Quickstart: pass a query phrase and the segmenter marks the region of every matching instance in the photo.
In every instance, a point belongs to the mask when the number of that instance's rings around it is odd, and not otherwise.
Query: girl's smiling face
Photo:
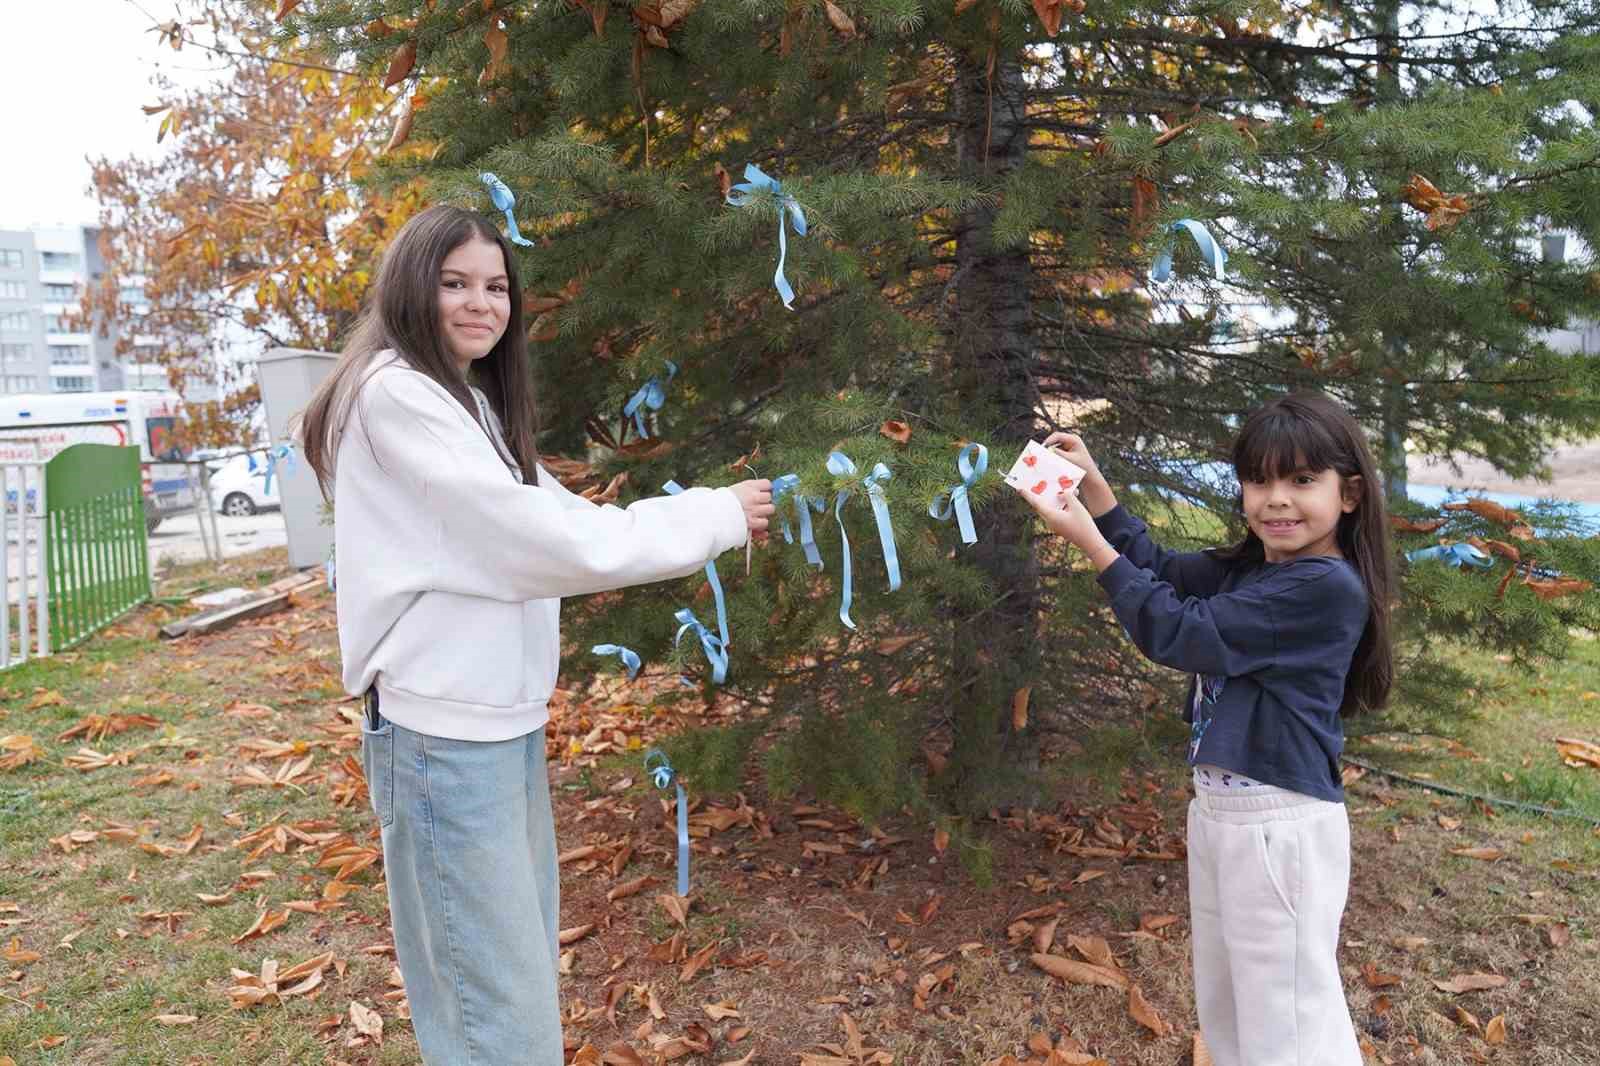
[[[1300,465],[1296,470],[1242,479],[1243,509],[1249,527],[1263,543],[1266,562],[1275,563],[1319,555],[1341,555],[1337,538],[1338,524],[1343,515],[1355,511],[1359,498],[1359,477],[1345,478],[1332,468],[1314,472]]]
[[[439,319],[445,343],[464,375],[473,361],[487,355],[504,335],[510,315],[510,293],[505,263],[498,244],[475,236],[452,250],[442,263],[438,283]]]

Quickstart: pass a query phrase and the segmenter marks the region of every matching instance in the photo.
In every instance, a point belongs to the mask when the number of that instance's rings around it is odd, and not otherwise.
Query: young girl
[[[1383,706],[1393,677],[1387,627],[1392,580],[1387,518],[1373,461],[1357,423],[1324,395],[1306,394],[1275,398],[1248,418],[1232,451],[1249,533],[1233,548],[1195,553],[1170,552],[1154,544],[1144,523],[1121,508],[1079,437],[1057,433],[1046,440],[1086,471],[1079,498],[1064,494],[1059,511],[1028,496],[1049,527],[1087,553],[1120,621],[1143,653],[1155,662],[1195,674],[1185,718],[1192,724],[1188,753],[1196,792],[1188,815],[1188,859],[1197,1011],[1203,1036],[1217,1066],[1361,1066],[1362,1058],[1345,1000],[1335,953],[1349,882],[1349,828],[1340,780],[1341,716]]]
[[[767,480],[641,501],[624,510],[596,505],[567,491],[539,465],[516,261],[508,244],[483,216],[438,205],[408,221],[385,254],[368,303],[338,366],[309,404],[302,423],[303,452],[336,510],[338,623],[345,688],[366,698],[363,756],[373,808],[380,824],[395,946],[423,1059],[429,1066],[561,1066],[563,1058],[557,991],[559,881],[545,758],[546,707],[557,675],[559,598],[691,574],[766,525],[773,508]]]

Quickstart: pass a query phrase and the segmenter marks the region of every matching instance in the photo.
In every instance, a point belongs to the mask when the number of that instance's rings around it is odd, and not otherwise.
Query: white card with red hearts
[[[1044,497],[1054,504],[1061,492],[1069,491],[1076,495],[1086,472],[1057,453],[1045,448],[1037,442],[1030,441],[1005,477],[1006,482],[1018,491]]]

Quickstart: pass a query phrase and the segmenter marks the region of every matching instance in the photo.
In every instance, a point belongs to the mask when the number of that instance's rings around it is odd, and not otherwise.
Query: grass
[[[642,1024],[667,1037],[702,1025],[718,1046],[684,1064],[787,1062],[845,1037],[841,1011],[901,1066],[984,1066],[1038,1038],[1069,1039],[1117,1066],[1172,1066],[1186,1052],[1194,1024],[1185,915],[1183,726],[1173,708],[1080,735],[1048,764],[1056,805],[945,823],[949,840],[936,839],[931,812],[907,808],[877,826],[893,842],[862,850],[873,828],[832,807],[795,813],[808,796],[775,802],[755,777],[736,782],[761,820],[696,837],[685,951],[716,943],[716,960],[684,983],[682,961],[648,961],[680,929],[655,899],[674,879],[673,821],[640,771],[640,753],[581,755],[551,772],[561,848],[635,849],[617,876],[604,858],[563,867],[563,928],[593,923],[596,931],[573,945],[562,993],[574,1040],[647,1049]],[[76,651],[0,674],[0,734],[31,734],[45,756],[0,775],[0,946],[18,940],[0,984],[0,1051],[21,1065],[201,1063],[377,1066],[418,1061],[388,955],[364,951],[390,942],[380,865],[347,876],[349,891],[322,911],[294,910],[276,931],[235,944],[263,911],[324,900],[334,872],[315,867],[322,848],[291,838],[253,858],[240,838],[271,825],[323,825],[361,847],[377,843],[365,798],[337,806],[334,792],[351,784],[338,768],[355,743],[341,722],[330,599],[319,591],[294,610],[208,638],[162,643],[153,636],[167,612],[151,607]],[[1341,960],[1357,1028],[1390,1061],[1579,1066],[1597,1044],[1591,990],[1600,984],[1600,840],[1587,823],[1481,808],[1369,775],[1350,786],[1354,868]],[[1600,646],[1579,640],[1572,657],[1524,677],[1485,653],[1446,652],[1477,679],[1477,710],[1451,738],[1380,732],[1353,746],[1364,759],[1435,783],[1600,815],[1600,770],[1562,765],[1554,737],[1600,738]],[[1173,1031],[1159,1038],[1131,1021],[1123,994],[1048,979],[1029,961],[1037,928],[1016,938],[1018,916],[1046,904],[1060,905],[1054,952],[1069,953],[1068,936],[1101,936]],[[551,752],[564,753],[599,721],[649,747],[667,719],[641,710],[639,688],[611,686],[611,705],[574,687],[553,712]],[[268,958],[284,967],[328,951],[338,960],[311,994],[240,1010],[229,1005],[230,970],[259,974]],[[253,767],[275,774],[286,759],[245,756],[247,740],[313,741],[311,770],[291,788],[243,787],[231,781]],[[263,584],[282,574],[281,558],[238,560],[222,575],[196,565],[168,574],[165,592],[221,584]],[[56,737],[89,714],[151,714],[159,724],[91,741]],[[188,854],[162,856],[105,835],[65,851],[71,831],[100,832],[130,826],[143,842],[173,847],[198,823],[203,836]],[[1063,848],[1110,825],[1166,860]],[[1507,987],[1458,997],[1439,992],[1433,981],[1473,971],[1510,976]],[[134,755],[131,764],[79,772],[63,764],[80,747]],[[1504,1015],[1510,1037],[1498,1046],[1454,1021],[1458,1005],[1484,1021]],[[356,999],[385,1019],[382,1046],[355,1034],[348,1007]],[[648,872],[659,884],[630,897],[607,900],[611,887]],[[919,1010],[912,989],[953,966]],[[271,708],[262,718],[225,713],[238,700]],[[1361,973],[1366,965],[1401,981],[1373,990]],[[712,1022],[709,1003],[735,1003],[740,1017]],[[1181,916],[1153,934],[1139,932],[1152,915]],[[615,1027],[602,1010],[620,983]],[[663,1017],[652,1018],[643,989],[655,991]],[[1396,936],[1425,938],[1424,946],[1396,948]],[[1492,848],[1493,862],[1453,852]],[[160,1015],[194,1016],[193,1023],[162,1024]],[[700,812],[718,799],[693,789]],[[170,783],[134,784],[160,770]]]

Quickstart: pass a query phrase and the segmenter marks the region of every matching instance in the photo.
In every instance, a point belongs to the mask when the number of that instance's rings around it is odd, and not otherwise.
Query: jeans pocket
[[[369,723],[364,720],[362,728],[363,769],[365,773],[372,808],[381,828],[388,828],[394,820],[393,798],[394,792],[394,725],[380,718],[381,726],[375,730],[368,728]]]

